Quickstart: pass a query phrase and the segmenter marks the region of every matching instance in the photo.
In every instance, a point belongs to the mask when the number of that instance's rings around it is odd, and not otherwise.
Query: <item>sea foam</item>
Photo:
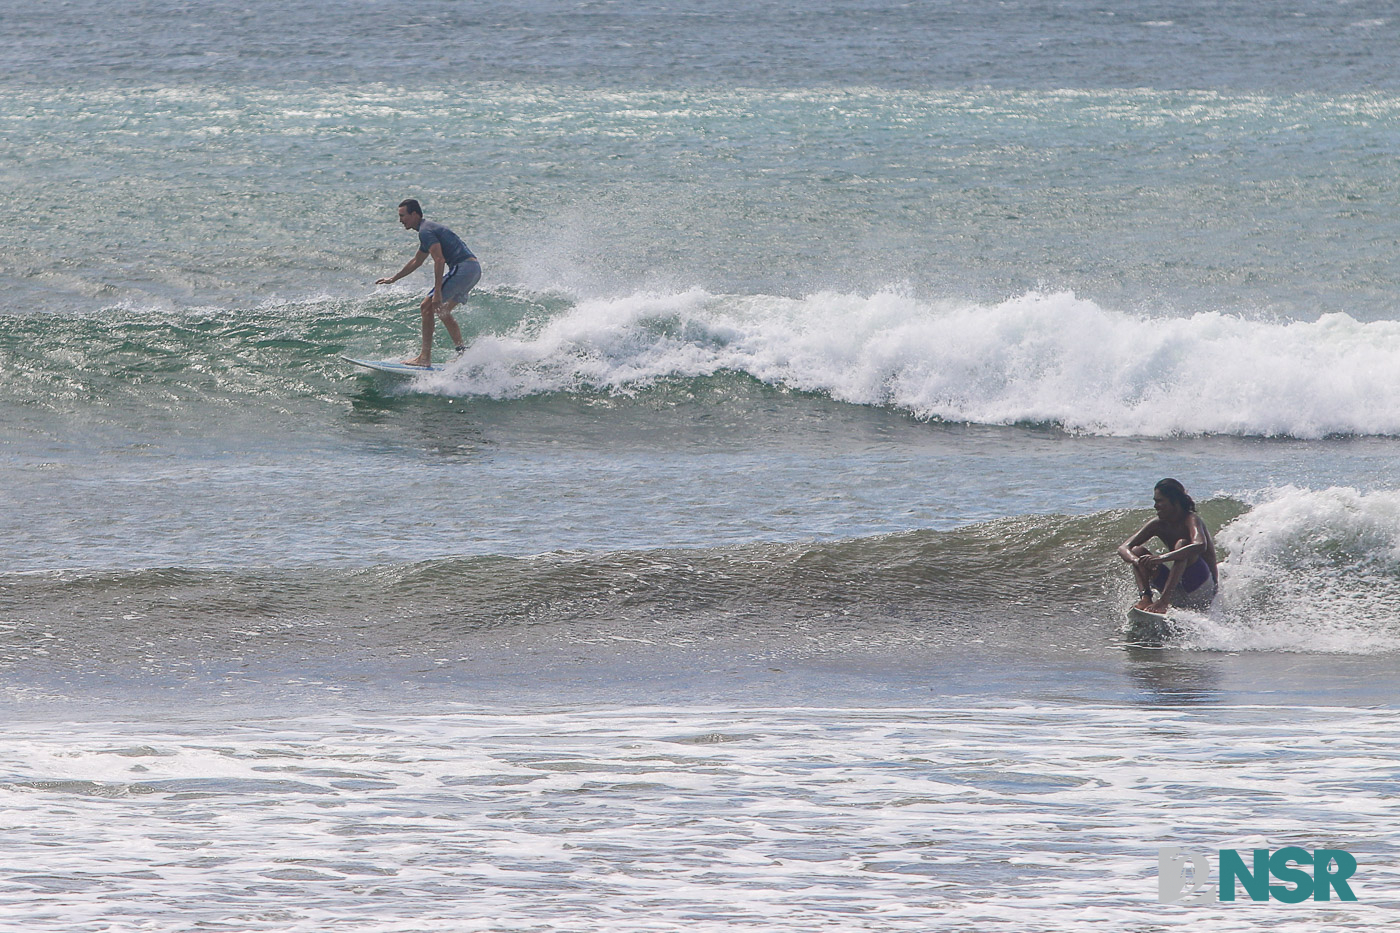
[[[1117,311],[1067,293],[1031,293],[994,305],[926,301],[891,291],[865,295],[820,293],[801,298],[717,295],[699,289],[579,301],[559,313],[534,316],[475,340],[469,352],[443,375],[420,381],[418,388],[445,394],[514,398],[553,392],[634,393],[663,380],[738,372],[787,389],[825,394],[843,402],[903,409],[921,418],[984,424],[1052,424],[1077,433],[1126,436],[1225,435],[1298,437],[1400,434],[1400,322],[1361,322],[1337,312],[1309,321],[1277,321],[1215,311],[1172,318]]]
[[[1222,588],[1211,613],[1186,617],[1186,645],[1223,650],[1279,650],[1369,653],[1394,651],[1400,623],[1400,491],[1362,491],[1344,487],[1310,490],[1289,486],[1269,492],[1264,501],[1219,529],[1216,542],[1230,555],[1222,565]]]

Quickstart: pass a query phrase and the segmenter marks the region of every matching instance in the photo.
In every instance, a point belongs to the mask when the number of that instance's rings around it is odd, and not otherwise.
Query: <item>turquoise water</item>
[[[596,296],[699,287],[718,293],[794,295],[906,289],[923,298],[989,302],[1033,291],[1072,291],[1109,309],[1165,315],[1205,312],[1304,319],[1341,312],[1363,321],[1388,319],[1393,310],[1396,181],[1391,157],[1400,131],[1400,98],[1380,90],[1341,94],[1130,89],[1044,90],[846,88],[597,90],[495,84],[442,88],[379,84],[353,88],[225,86],[17,88],[4,99],[4,171],[15,193],[4,208],[2,279],[17,308],[83,311],[116,306],[245,310],[275,298],[362,297],[413,245],[395,225],[393,207],[407,191],[461,230],[488,261],[486,284]]]
[[[31,7],[0,1],[0,536],[7,544],[0,580],[0,811],[10,815],[0,865],[0,914],[30,930],[906,930],[1337,929],[1376,929],[1397,904],[1392,770],[1400,540],[1400,384],[1397,23],[1389,4],[762,3],[301,4],[289,9],[162,2]],[[1170,474],[1192,490],[1226,557],[1219,601],[1154,643],[1122,628],[1131,586],[1112,550],[1147,518],[1152,483]],[[1276,847],[1348,848],[1361,863],[1358,904],[1189,908],[1156,904],[1156,850]],[[364,375],[339,356],[401,357],[414,349],[425,274],[379,288],[416,247],[394,216],[403,197],[417,197],[484,259],[484,280],[458,315],[472,346],[442,372],[404,381]]]

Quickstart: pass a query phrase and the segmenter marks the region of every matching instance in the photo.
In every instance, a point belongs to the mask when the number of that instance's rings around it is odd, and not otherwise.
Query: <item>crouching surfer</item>
[[[1146,524],[1118,548],[1118,555],[1132,567],[1140,597],[1134,608],[1156,613],[1166,613],[1173,605],[1196,609],[1208,608],[1218,588],[1218,563],[1213,540],[1192,499],[1179,481],[1167,477],[1154,486],[1153,499],[1157,517]],[[1145,546],[1155,536],[1167,548],[1163,553],[1155,554]]]

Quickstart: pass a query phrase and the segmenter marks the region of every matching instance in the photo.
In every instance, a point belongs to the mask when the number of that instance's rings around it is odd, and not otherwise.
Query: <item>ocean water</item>
[[[0,3],[0,928],[33,931],[981,931],[1379,930],[1400,906],[1397,787],[1400,643],[1400,321],[1400,65],[1393,3],[786,2],[240,3],[74,2],[47,6]],[[1166,475],[1186,483],[1224,554],[1220,598],[1158,638],[1124,628],[1132,582],[1113,550],[1149,517],[1152,484]],[[1159,904],[1156,852],[1287,847],[1351,851],[1357,902]],[[404,381],[356,372],[340,356],[399,357],[414,350],[425,274],[377,288],[417,247],[394,214],[412,196],[483,257],[483,282],[458,315],[471,347],[443,371]]]

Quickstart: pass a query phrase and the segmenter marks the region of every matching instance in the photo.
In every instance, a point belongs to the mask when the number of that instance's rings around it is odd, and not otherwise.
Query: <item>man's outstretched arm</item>
[[[400,271],[391,277],[378,279],[375,283],[380,285],[392,283],[410,274],[421,266],[429,254],[420,250]]]

